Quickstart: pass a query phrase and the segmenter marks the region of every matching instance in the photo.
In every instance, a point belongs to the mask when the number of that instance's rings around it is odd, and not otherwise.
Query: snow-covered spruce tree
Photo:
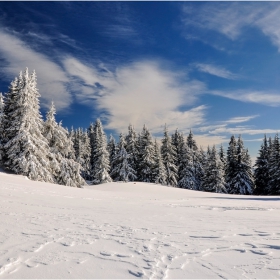
[[[83,131],[82,135],[82,139],[83,147],[81,155],[81,163],[80,163],[82,167],[82,176],[87,180],[91,179],[90,178],[90,167],[91,169],[90,162],[91,150],[90,143],[90,139],[88,135],[87,131]]]
[[[199,147],[201,148],[197,151],[194,151],[195,157],[195,170],[196,186],[196,190],[202,190],[202,185],[204,177],[205,172],[204,168],[206,160],[206,156],[204,151],[202,147]]]
[[[227,191],[225,185],[224,167],[219,155],[216,150],[215,146],[214,145],[211,151],[208,146],[207,157],[207,161],[205,173],[205,178],[203,182],[203,190],[209,192],[223,193],[227,193]]]
[[[71,141],[74,143],[75,154],[75,158],[76,160],[81,166],[82,167],[81,172],[82,177],[87,180],[90,180],[90,157],[91,153],[90,140],[88,135],[87,132],[85,132],[80,128],[75,131],[72,131],[69,133],[73,135],[69,137],[74,140]]]
[[[158,184],[166,185],[166,182],[167,176],[165,167],[163,163],[161,154],[159,146],[156,140],[155,139],[154,147],[155,157],[154,155],[155,160],[155,164],[153,172],[154,172],[154,181],[157,185]]]
[[[20,73],[19,78],[13,81],[6,96],[6,101],[4,107],[4,119],[3,121],[5,134],[4,137],[4,163],[5,167],[15,172],[15,173],[24,175],[33,180],[40,181],[53,182],[53,177],[50,171],[50,165],[49,158],[50,154],[48,144],[41,131],[43,123],[41,115],[39,111],[39,99],[40,95],[36,87],[36,75],[34,71],[30,76],[27,68],[24,73]]]
[[[193,150],[189,148],[189,146],[185,143],[183,143],[183,147],[181,148],[182,158],[179,169],[180,171],[181,169],[180,178],[178,185],[181,189],[182,188],[194,190],[196,185],[195,172],[193,161]]]
[[[109,153],[107,149],[107,138],[105,133],[104,132],[100,119],[97,119],[97,120],[94,127],[94,145],[90,148],[92,148],[92,154],[93,162],[91,168],[91,175],[93,184],[100,184],[105,183],[112,182],[112,178],[109,174],[110,170],[110,162]]]
[[[187,140],[187,144],[189,148],[195,151],[199,150],[198,149],[196,142],[194,139],[194,137],[192,132],[190,129],[190,132],[188,136],[186,142]]]
[[[136,172],[137,180],[141,181],[141,167],[140,165],[142,157],[141,148],[142,138],[141,134],[142,134],[143,131],[142,130],[140,134],[140,132],[137,133],[136,145],[137,153],[137,159],[136,170],[135,170]]]
[[[177,174],[178,170],[175,164],[176,158],[175,150],[170,137],[168,134],[168,130],[166,125],[165,124],[164,135],[164,136],[162,140],[161,152],[164,165],[165,165],[167,177],[166,179],[167,185],[174,186],[172,187],[177,187],[178,184],[177,180],[178,176]]]
[[[126,137],[125,136],[126,144],[126,150],[129,155],[129,157],[128,161],[131,167],[136,171],[138,168],[138,160],[139,154],[138,156],[137,140],[137,136],[135,131],[132,125],[130,124],[128,128],[128,133]],[[137,179],[137,178],[138,177],[134,178]]]
[[[54,105],[52,102],[50,109],[47,113],[46,120],[43,127],[43,134],[47,140],[50,148],[51,155],[51,159],[50,161],[53,175],[56,183],[63,185],[74,187],[81,187],[86,184],[84,180],[80,175],[81,166],[72,157],[74,153],[73,143],[69,137],[68,137],[66,129],[63,128],[61,123],[58,124],[55,119],[56,110]]]
[[[177,129],[176,129],[175,133],[171,136],[173,146],[175,147],[175,151],[176,157],[175,155],[176,160],[175,164],[177,168],[178,172],[177,171],[178,177],[178,182],[184,177],[183,170],[183,166],[182,162],[184,161],[184,151],[185,141],[182,133],[179,133]]]
[[[117,153],[115,156],[113,160],[113,164],[114,168],[112,171],[111,175],[115,182],[116,181],[122,181],[126,182],[133,181],[136,179],[135,171],[131,166],[129,162],[129,158],[130,156],[127,152],[125,148],[126,144],[124,136],[121,133],[117,149]]]
[[[190,129],[190,132],[188,136],[186,141],[187,145],[191,151],[193,166],[194,168],[195,184],[193,188],[195,190],[200,190],[204,172],[203,169],[204,154],[203,156],[204,151],[201,148],[199,152],[195,139],[194,141],[194,139],[192,131]]]
[[[270,149],[270,155],[268,164],[269,168],[269,177],[268,188],[267,193],[270,195],[279,195],[280,193],[280,145],[279,138],[278,134],[276,134],[271,144]]]
[[[234,184],[233,180],[237,171],[237,144],[234,135],[232,135],[230,140],[228,149],[227,150],[227,157],[225,171],[225,178],[227,190],[228,193],[232,193],[234,188]]]
[[[2,166],[2,161],[3,147],[2,147],[4,135],[3,121],[4,115],[4,98],[1,92],[0,94],[0,166]]]
[[[230,193],[234,194],[238,194],[247,195],[252,194],[254,190],[254,182],[252,170],[250,157],[248,153],[248,150],[244,148],[244,145],[241,136],[239,136],[236,147],[237,153],[236,171],[232,180],[232,188],[230,189]]]
[[[204,168],[204,177],[202,178],[201,185],[201,190],[206,191],[211,191],[210,188],[211,190],[210,184],[212,179],[211,178],[212,169],[211,171],[212,165],[212,163],[211,150],[209,145],[208,145],[205,157]]]
[[[14,138],[17,134],[17,132],[16,128],[10,127],[10,123],[15,119],[17,118],[16,114],[14,117],[14,111],[18,110],[19,108],[18,100],[16,99],[19,99],[18,91],[19,93],[19,80],[17,76],[11,83],[9,87],[8,94],[7,92],[3,110],[2,119],[2,132],[3,132],[1,137],[2,147],[2,163],[7,169],[9,164],[7,154],[5,154],[4,146],[9,140],[10,139]],[[20,72],[20,76],[22,80],[22,72]],[[6,117],[9,116],[11,117]]]
[[[225,152],[223,146],[224,145],[221,145],[219,151],[220,160],[221,160],[223,167],[223,168],[225,172],[226,164],[226,157]]]
[[[182,141],[181,132],[180,134],[177,128],[174,133],[174,134],[171,135],[171,141],[174,148],[175,156],[175,164],[178,170],[180,164],[179,161],[180,153],[179,148],[181,139]]]
[[[110,170],[109,174],[111,174],[111,173],[114,168],[113,163],[113,159],[114,159],[117,152],[117,148],[115,139],[112,135],[111,133],[107,146],[107,150],[109,154]],[[113,180],[115,179],[111,177]]]
[[[254,174],[255,182],[256,188],[255,186],[254,194],[259,195],[266,195],[269,193],[268,186],[268,182],[270,181],[269,170],[269,164],[268,166],[270,156],[267,138],[265,134],[264,137],[263,142],[259,151],[259,155],[256,160],[255,166],[256,168]]]
[[[93,172],[91,172],[94,165],[95,159],[95,154],[94,154],[96,143],[95,143],[96,141],[95,136],[96,138],[95,131],[93,123],[91,123],[88,129],[88,134],[90,141],[90,147],[91,151],[90,158],[90,180],[93,180],[92,173]]]
[[[138,180],[142,182],[154,182],[154,176],[153,172],[155,164],[155,160],[154,156],[155,154],[154,149],[154,145],[151,134],[150,133],[144,124],[144,126],[139,140],[139,166],[138,164],[139,168],[138,170],[139,174]]]

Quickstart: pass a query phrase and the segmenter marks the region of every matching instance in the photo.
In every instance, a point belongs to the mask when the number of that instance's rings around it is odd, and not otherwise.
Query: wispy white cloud
[[[223,67],[211,64],[199,63],[194,63],[193,66],[200,71],[203,72],[219,77],[223,78],[228,79],[234,80],[238,78],[238,75],[235,74],[224,68]]]
[[[186,131],[193,127],[203,123],[206,107],[202,105],[188,110],[180,110],[179,107],[193,105],[199,94],[206,89],[204,84],[195,80],[182,82],[180,73],[164,69],[158,62],[145,61],[137,62],[117,68],[113,73],[102,66],[102,71],[96,67],[87,65],[84,63],[73,58],[67,58],[64,62],[64,67],[69,74],[80,79],[83,84],[80,91],[77,91],[77,98],[86,102],[93,100],[100,110],[107,112],[107,128],[119,131],[126,131],[128,123],[132,123],[137,128],[142,128],[143,124],[147,124],[153,133],[158,133],[162,132],[163,126],[166,122],[172,130],[178,128],[183,131]]]
[[[255,129],[249,126],[241,126],[231,127],[221,126],[221,127],[213,129],[214,130],[209,131],[209,134],[215,135],[222,134],[226,134],[224,133],[235,135],[240,135],[238,134],[247,135],[258,135],[263,134],[261,135],[268,134],[273,134],[277,133],[277,129]]]
[[[232,118],[228,120],[224,121],[224,123],[229,124],[241,123],[249,121],[258,117],[260,115],[253,115],[251,116],[235,117]]]
[[[243,90],[227,91],[211,90],[213,91],[209,91],[209,93],[227,98],[244,102],[248,102],[261,104],[274,107],[280,106],[280,92],[259,91],[251,90]]]
[[[280,52],[280,6],[278,2],[209,2],[205,4],[195,7],[188,3],[183,6],[183,13],[184,15],[182,20],[185,26],[195,26],[202,29],[214,30],[226,36],[232,40],[236,40],[241,34],[244,29],[251,26],[258,28],[272,40],[273,44],[277,46]]]
[[[68,77],[60,66],[54,62],[48,57],[34,50],[24,42],[15,36],[10,34],[2,29],[0,29],[0,57],[2,57],[6,63],[0,70],[7,78],[12,79],[22,70],[28,67],[31,71],[35,69],[38,77],[38,87],[42,97],[42,106],[48,106],[52,100],[55,102],[57,109],[65,109],[71,104],[72,100],[71,94],[67,90]]]

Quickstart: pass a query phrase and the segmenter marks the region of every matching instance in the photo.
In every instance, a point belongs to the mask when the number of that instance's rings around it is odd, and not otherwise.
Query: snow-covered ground
[[[182,278],[280,278],[280,197],[234,196],[190,191],[143,183],[113,183],[87,187],[83,189],[79,189],[27,180],[22,176],[0,173],[0,278]]]

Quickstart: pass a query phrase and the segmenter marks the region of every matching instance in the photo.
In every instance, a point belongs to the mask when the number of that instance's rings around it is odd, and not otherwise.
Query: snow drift
[[[87,187],[83,189],[72,188],[53,184],[31,181],[22,176],[0,173],[1,226],[0,231],[0,278],[186,278],[280,278],[280,229],[279,225],[280,209],[280,197],[264,197],[215,194],[185,190],[144,183],[111,183]]]

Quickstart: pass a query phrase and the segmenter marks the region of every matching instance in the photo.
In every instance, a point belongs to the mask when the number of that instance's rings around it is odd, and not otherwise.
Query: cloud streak
[[[241,123],[249,121],[253,119],[254,119],[260,115],[253,115],[251,116],[235,117],[228,120],[223,123],[229,124],[240,123]]]
[[[213,65],[213,64],[196,63],[192,65],[199,71],[203,72],[219,77],[232,80],[236,80],[238,77],[239,76],[235,74],[220,66]]]
[[[10,79],[17,75],[22,70],[24,70],[27,66],[31,71],[35,69],[38,77],[38,87],[42,97],[42,106],[48,106],[52,100],[55,102],[57,109],[66,109],[71,104],[72,100],[71,94],[67,90],[68,77],[60,66],[54,62],[48,57],[35,51],[24,42],[15,36],[10,34],[0,28],[0,56],[8,63],[0,69],[3,75]]]
[[[265,35],[269,37],[274,45],[277,46],[280,52],[280,5],[276,2],[214,2],[216,3],[208,2],[208,3],[194,7],[193,5],[187,4],[183,6],[183,15],[182,22],[186,27],[193,26],[197,28],[217,31],[232,40],[236,40],[242,33],[245,28],[251,27],[255,27],[261,30]]]
[[[225,91],[211,90],[213,91],[209,91],[209,93],[215,95],[231,99],[236,100],[243,102],[248,102],[260,104],[269,106],[273,107],[277,107],[280,106],[280,91],[279,93],[275,92],[259,91],[253,90],[243,90],[229,91]]]

